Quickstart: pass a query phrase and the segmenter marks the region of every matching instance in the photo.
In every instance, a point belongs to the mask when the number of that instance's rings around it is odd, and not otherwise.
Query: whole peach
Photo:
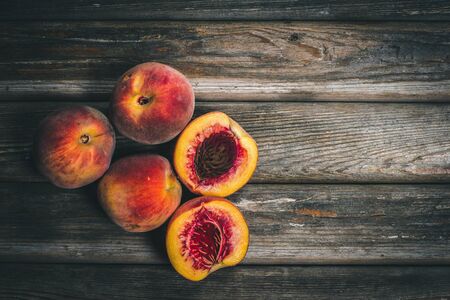
[[[164,64],[151,62],[138,65],[130,69],[121,77],[116,85],[113,95],[110,109],[113,123],[121,134],[135,141],[145,144],[158,144],[166,142],[174,138],[187,124],[192,117],[195,104],[194,92],[191,85],[184,75],[178,71]]]
[[[107,118],[99,111],[91,107],[85,106],[77,106],[54,112],[46,117],[39,126],[33,147],[33,156],[38,170],[54,184],[59,187],[71,189],[80,187],[89,184],[101,177],[109,167],[115,146],[115,133]]]
[[[181,197],[181,186],[175,176],[167,159],[158,155],[137,155],[123,158],[113,163],[111,167],[99,183],[98,196],[101,204],[106,212],[115,223],[127,231],[134,232],[143,232],[152,230],[162,225],[172,214],[179,205]]]

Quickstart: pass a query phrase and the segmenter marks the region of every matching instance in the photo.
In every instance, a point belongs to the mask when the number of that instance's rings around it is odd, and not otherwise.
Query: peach
[[[172,265],[178,273],[187,279],[194,281],[202,280],[211,273],[222,268],[236,265],[242,261],[246,255],[249,243],[249,232],[247,224],[242,214],[236,206],[226,199],[215,197],[198,197],[183,204],[173,215],[168,225],[166,236],[166,245],[168,256]]]
[[[79,106],[61,110],[48,115],[39,126],[33,147],[33,156],[38,170],[56,186],[64,188],[77,188],[93,182],[102,176],[109,167],[115,146],[115,133],[107,118],[100,112],[93,108],[85,106]]]
[[[258,156],[258,151],[256,143],[248,133],[236,122],[222,112],[212,112],[201,116],[192,121],[181,133],[176,144],[174,154],[174,167],[181,181],[194,193],[209,196],[225,197],[233,193],[246,184],[251,177],[256,167]]]
[[[175,176],[167,159],[158,155],[150,155],[136,155],[123,158],[113,163],[111,167],[99,183],[98,192],[98,197],[102,206],[106,212],[115,223],[127,231],[134,232],[144,232],[152,230],[162,225],[172,214],[179,205],[182,191],[181,186]]]
[[[111,103],[111,114],[113,123],[121,134],[135,141],[145,144],[158,144],[166,142],[176,137],[192,118],[195,102],[194,93],[191,85],[184,75],[178,71],[164,64],[151,62],[138,65],[125,72],[116,84]]]

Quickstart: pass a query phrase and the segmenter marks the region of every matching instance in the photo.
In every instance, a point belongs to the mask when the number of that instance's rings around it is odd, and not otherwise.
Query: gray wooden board
[[[331,183],[360,182],[396,183],[407,182],[450,182],[450,104],[420,104],[416,103],[398,104],[363,103],[211,103],[197,102],[196,115],[216,110],[225,112],[240,123],[255,139],[259,146],[260,157],[257,169],[251,182],[303,183],[308,182]],[[76,104],[65,102],[20,102],[8,103],[2,102],[0,106],[0,181],[43,181],[44,179],[34,170],[30,153],[33,137],[40,120],[49,112]],[[158,146],[145,146],[119,136],[116,158],[138,152],[159,153],[171,159],[174,142]],[[108,103],[86,103],[106,112]]]
[[[450,23],[363,23],[305,22],[128,22],[0,22],[0,100],[58,100],[71,98],[82,101],[107,100],[118,77],[133,65],[148,61],[159,61],[174,66],[187,75],[194,87],[198,99],[210,101],[214,100],[233,101],[239,100],[294,101],[450,101]]]
[[[0,5],[0,20],[32,20],[41,19],[88,20],[111,19],[130,20],[143,19],[152,20],[156,19],[213,20],[272,20],[276,19],[287,20],[424,20],[450,20],[450,5],[448,1],[442,0],[421,1],[417,0],[387,1],[373,1],[367,0],[345,1],[321,0],[309,1],[277,0],[273,1],[253,0],[223,0],[217,1],[201,0],[197,1],[163,0],[146,1],[138,0],[117,0],[113,1],[99,0],[79,0],[75,1],[63,0],[56,1],[48,0],[35,1],[31,0],[23,0],[19,1],[3,1]]]
[[[249,251],[244,262],[250,264],[450,264],[450,185],[310,185],[250,184],[228,198],[240,208],[247,220],[251,234]],[[165,227],[149,233],[127,233],[108,219],[97,202],[95,185],[77,190],[63,190],[44,183],[0,183],[0,262],[35,262],[141,263],[146,264],[167,263],[164,245]],[[183,200],[190,199],[195,196],[185,192]]]
[[[450,297],[450,188],[448,184],[450,172],[450,104],[354,103],[358,102],[448,102],[450,98],[450,1],[324,1],[261,0],[189,1],[20,0],[0,2],[0,219],[0,299],[165,299],[232,299],[277,298],[340,299],[369,298],[390,299],[407,298],[446,299]],[[77,190],[61,190],[48,183],[33,169],[30,148],[38,122],[50,111],[83,102],[105,111],[116,79],[128,68],[145,61],[158,61],[172,65],[187,75],[194,87],[198,101],[196,115],[215,110],[224,111],[237,120],[259,143],[260,161],[251,183],[229,198],[243,211],[250,227],[251,241],[248,254],[241,266],[218,271],[201,283],[192,283],[181,278],[168,264],[164,247],[165,226],[151,233],[136,234],[126,233],[108,219],[96,201],[96,184]],[[148,152],[171,156],[173,143],[157,146],[139,145],[119,136],[115,159],[134,153]],[[321,101],[340,101],[348,103],[287,103]],[[184,190],[183,202],[195,196]],[[373,20],[406,22],[348,22]],[[418,266],[425,264],[448,266]]]
[[[50,264],[0,264],[0,299],[180,299],[260,299],[413,299],[448,299],[450,295],[450,267],[431,267],[417,266],[413,267],[373,266],[369,267],[355,266],[288,267],[284,266],[240,266],[217,271],[201,282],[190,282],[182,278],[169,266],[101,265]]]

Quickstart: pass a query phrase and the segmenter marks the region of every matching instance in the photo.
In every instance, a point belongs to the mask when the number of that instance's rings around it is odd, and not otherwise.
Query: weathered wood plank
[[[203,100],[276,100],[305,101],[311,100],[372,101],[450,101],[450,23],[344,23],[266,22],[262,23],[240,22],[234,23],[174,22],[4,22],[0,24],[0,100],[28,100],[37,99],[58,100],[70,97],[78,100],[107,99],[117,78],[126,70],[136,64],[147,61],[159,61],[170,64],[184,72],[193,83],[197,98]]]
[[[241,209],[247,220],[251,234],[251,242],[244,264],[450,264],[450,185],[290,185],[250,184],[229,198]],[[62,190],[45,183],[1,183],[0,188],[0,262],[82,262],[105,263],[167,263],[164,246],[165,228],[148,233],[134,234],[125,232],[107,218],[97,202],[95,186],[77,190]],[[185,192],[184,200],[194,197]]]
[[[216,299],[255,299],[255,295],[260,299],[354,299],[447,299],[450,295],[450,267],[441,267],[349,266],[310,267],[264,266],[242,266],[218,271],[200,283],[189,282],[178,275],[168,266],[105,265],[47,264],[0,264],[0,298],[5,299],[62,299],[211,299],[211,294]]]
[[[157,0],[152,1],[122,0],[109,1],[103,0],[64,1],[42,0],[38,2],[31,0],[22,0],[20,1],[5,1],[0,4],[0,20],[30,20],[43,19],[86,20],[109,19],[132,20],[140,19],[153,20],[164,19],[181,20],[450,20],[450,5],[448,1],[442,0],[421,1],[417,0],[387,1],[371,1],[367,0],[347,1],[316,0],[312,2],[304,0],[299,1],[287,0],[265,1],[261,0],[193,1],[165,1]]]
[[[339,182],[382,182],[386,183],[403,182],[450,182],[450,104],[311,103],[197,103],[196,115],[216,110],[223,111],[238,121],[255,139],[259,145],[260,157],[257,169],[251,182],[301,183],[306,182],[334,183]],[[2,102],[0,108],[0,181],[43,181],[42,177],[34,170],[30,155],[33,135],[40,120],[49,112],[74,104],[66,102],[37,103],[33,102],[8,103]],[[156,152],[171,158],[173,143],[156,147],[143,146],[119,136],[116,157],[144,151]],[[88,103],[104,111],[107,111],[107,103]]]

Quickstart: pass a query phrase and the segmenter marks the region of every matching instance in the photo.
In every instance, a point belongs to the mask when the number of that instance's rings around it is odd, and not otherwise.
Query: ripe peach
[[[39,171],[55,185],[64,188],[77,188],[89,184],[101,177],[109,167],[115,146],[115,136],[114,131],[107,118],[100,112],[93,108],[85,106],[78,106],[61,110],[47,116],[39,126],[33,147],[33,157]]]
[[[233,193],[246,184],[251,177],[256,167],[258,156],[257,145],[250,135],[237,123],[225,114],[221,112],[212,112],[201,116],[191,122],[180,135],[175,147],[174,158],[174,167],[180,179],[192,192],[203,195],[225,197]]]
[[[120,79],[116,85],[111,104],[112,121],[120,133],[133,140],[145,144],[160,144],[170,140],[180,133],[192,117],[195,103],[194,93],[191,85],[184,75],[167,65],[153,62],[138,65],[127,71]]]
[[[245,219],[237,207],[226,199],[214,197],[198,197],[187,202],[180,207],[172,217],[169,223],[166,236],[167,253],[171,263],[177,272],[187,279],[194,281],[199,281],[218,269],[236,265],[244,259],[249,245],[249,232]]]
[[[158,155],[136,155],[123,158],[113,163],[111,167],[99,183],[98,192],[98,196],[101,204],[106,212],[115,223],[127,231],[134,232],[144,232],[152,230],[162,225],[172,214],[179,205],[182,191],[181,186],[175,176],[167,159]]]

